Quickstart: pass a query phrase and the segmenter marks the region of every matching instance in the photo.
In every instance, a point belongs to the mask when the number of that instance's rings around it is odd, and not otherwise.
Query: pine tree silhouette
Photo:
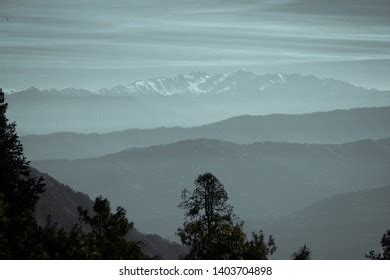
[[[23,147],[16,133],[16,123],[10,123],[6,117],[7,105],[4,101],[4,93],[0,89],[0,195],[1,221],[0,234],[1,238],[0,245],[0,258],[5,259],[27,259],[36,258],[40,248],[36,242],[36,231],[38,227],[34,214],[39,195],[44,191],[44,185],[42,179],[37,179],[30,176],[29,163],[23,155]]]
[[[96,197],[93,209],[94,214],[90,215],[86,209],[78,208],[81,222],[82,221],[91,229],[86,235],[87,244],[92,252],[91,255],[97,259],[146,259],[147,257],[142,252],[141,248],[143,244],[142,242],[133,242],[127,240],[127,236],[130,230],[133,229],[133,223],[129,223],[126,217],[126,211],[122,207],[118,207],[115,213],[111,213],[110,203],[108,200],[101,197]]]
[[[263,233],[258,234],[252,233],[252,240],[248,241],[242,228],[244,224],[233,214],[233,208],[228,202],[228,195],[224,188],[223,184],[211,173],[206,173],[198,176],[194,183],[195,188],[192,193],[185,189],[182,194],[182,202],[178,205],[185,210],[185,220],[182,228],[178,229],[177,234],[180,238],[182,243],[189,248],[189,253],[183,258],[190,259],[267,259],[277,250],[272,235],[266,243]]]

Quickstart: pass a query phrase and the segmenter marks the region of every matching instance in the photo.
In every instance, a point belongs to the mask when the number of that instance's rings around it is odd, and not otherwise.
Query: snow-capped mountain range
[[[40,90],[34,87],[16,93],[16,94],[43,95],[85,96],[94,95],[119,96],[170,96],[181,95],[234,94],[260,94],[271,89],[281,89],[289,87],[294,87],[298,85],[321,87],[336,87],[354,88],[354,86],[345,82],[329,79],[323,79],[313,76],[304,76],[296,74],[273,74],[257,75],[251,72],[244,70],[240,70],[229,74],[217,74],[211,75],[204,72],[192,72],[188,74],[182,74],[172,77],[162,77],[145,80],[136,81],[130,84],[124,85],[118,85],[110,89],[103,88],[97,91],[91,91],[83,89],[67,88],[59,90],[55,89],[48,89]]]
[[[40,134],[61,131],[103,132],[133,128],[142,128],[201,125],[244,114],[261,115],[279,113],[293,114],[361,107],[390,106],[390,91],[371,90],[357,87],[345,82],[295,74],[275,74],[257,75],[248,71],[241,70],[228,74],[209,74],[202,72],[192,72],[188,74],[181,74],[171,77],[163,77],[134,82],[130,84],[94,91],[73,88],[40,90],[36,88],[32,88],[8,95],[7,100],[10,106],[10,118],[14,119],[25,134]]]
[[[102,89],[98,91],[100,94],[111,95],[123,95],[140,96],[144,95],[155,96],[191,95],[214,94],[233,94],[260,93],[274,86],[282,87],[291,82],[299,80],[314,80],[321,83],[325,83],[330,80],[321,79],[314,76],[303,76],[295,74],[275,74],[257,75],[251,72],[244,70],[240,70],[229,74],[217,74],[211,75],[204,72],[192,72],[188,74],[182,74],[172,77],[162,77],[141,81],[137,81],[131,84],[125,85],[119,85],[110,89]],[[343,82],[346,85],[350,85]]]

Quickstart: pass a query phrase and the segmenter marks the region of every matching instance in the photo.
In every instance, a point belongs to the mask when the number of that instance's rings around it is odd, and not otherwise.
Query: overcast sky
[[[166,76],[198,70],[214,73],[229,72],[244,68],[260,74],[268,72],[293,72],[341,79],[370,88],[390,89],[390,0],[227,0],[223,1],[203,0],[115,0],[76,1],[72,0],[0,0],[0,86],[4,88],[22,89],[31,86],[42,88],[80,87],[94,89],[128,83],[135,80],[158,76]]]

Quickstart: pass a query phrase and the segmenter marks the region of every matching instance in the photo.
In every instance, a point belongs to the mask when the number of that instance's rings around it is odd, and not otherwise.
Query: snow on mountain
[[[17,94],[46,96],[46,95],[69,96],[86,96],[95,95],[120,96],[157,96],[192,95],[203,95],[210,94],[217,95],[221,94],[226,95],[263,94],[267,91],[273,90],[278,91],[284,91],[287,87],[292,91],[294,87],[299,91],[304,88],[328,88],[330,93],[338,91],[333,88],[352,88],[353,86],[345,82],[328,79],[323,79],[313,76],[304,76],[296,74],[273,74],[257,75],[249,71],[243,69],[229,74],[215,74],[211,75],[204,72],[192,72],[188,74],[181,74],[171,77],[161,77],[145,80],[141,80],[125,85],[118,85],[110,89],[103,88],[95,92],[81,89],[67,88],[59,90],[55,89],[49,89],[39,90],[33,87],[17,93]]]
[[[184,75],[182,74],[172,77],[162,77],[141,81],[137,81],[131,84],[125,85],[119,85],[109,89],[100,89],[99,93],[107,95],[127,95],[136,96],[143,95],[156,96],[186,95],[191,94],[195,95],[204,94],[227,94],[243,92],[261,91],[269,87],[274,85],[287,83],[286,76],[281,74],[271,75],[271,74],[259,76],[251,72],[244,70],[240,70],[229,74],[218,74],[210,75],[204,72],[193,72]]]
[[[210,89],[209,82],[213,77],[203,72],[193,72],[185,75],[181,74],[174,77],[168,77],[170,78],[162,77],[141,81],[137,81],[131,84],[125,85],[119,85],[109,89],[102,89],[98,92],[107,95],[133,95],[131,96],[146,95],[152,96],[159,95],[167,96],[174,95],[197,94],[207,93]]]
[[[11,89],[2,89],[2,90],[5,95],[9,95],[18,91]]]
[[[263,91],[268,88],[276,84],[286,84],[287,82],[283,75],[279,73],[277,76],[277,79],[274,80],[272,79],[267,82],[265,82],[262,86],[261,84],[260,90]]]

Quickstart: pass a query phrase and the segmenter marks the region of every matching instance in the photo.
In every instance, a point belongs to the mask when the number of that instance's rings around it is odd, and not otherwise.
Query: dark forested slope
[[[89,196],[80,192],[75,191],[66,185],[60,183],[47,174],[41,173],[34,169],[32,174],[37,177],[42,176],[46,184],[45,191],[41,196],[37,206],[36,213],[37,220],[39,224],[44,225],[46,222],[49,214],[52,222],[56,222],[58,226],[70,230],[74,224],[78,222],[78,214],[77,207],[81,206],[85,209],[92,211],[92,207],[93,203]],[[167,259],[176,259],[185,252],[185,248],[178,244],[166,240],[155,234],[145,234],[133,229],[129,235],[129,239],[136,241],[141,241],[145,242],[146,246],[144,249],[147,254],[152,257],[157,256]],[[128,215],[131,221],[131,213],[128,213]]]

